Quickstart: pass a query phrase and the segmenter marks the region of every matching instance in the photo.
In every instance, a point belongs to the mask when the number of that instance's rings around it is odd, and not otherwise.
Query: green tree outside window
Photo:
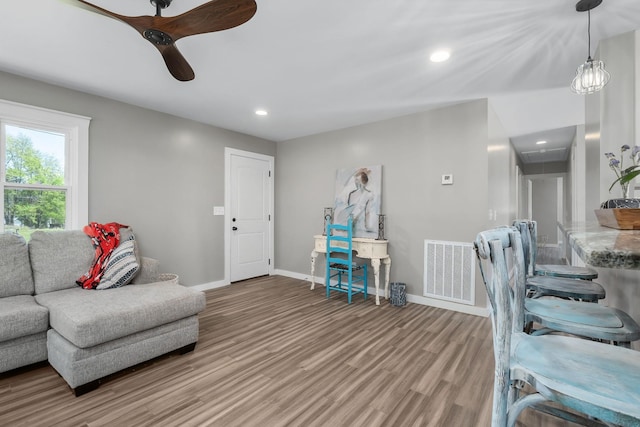
[[[64,228],[66,213],[66,193],[63,168],[54,156],[36,149],[31,138],[21,133],[15,135],[6,135],[5,182],[9,184],[28,184],[23,188],[12,186],[5,186],[4,197],[4,222],[7,227],[26,227],[32,229]],[[31,184],[53,188],[40,189],[27,188]],[[58,190],[52,187],[60,187]]]

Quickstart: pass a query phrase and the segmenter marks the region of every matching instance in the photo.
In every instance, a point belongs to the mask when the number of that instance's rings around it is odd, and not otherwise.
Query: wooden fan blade
[[[173,77],[180,81],[189,81],[195,79],[195,74],[192,68],[176,47],[174,43],[167,45],[155,45],[161,53],[167,67]]]
[[[166,18],[151,16],[142,16],[132,17],[118,14],[105,9],[83,0],[59,0],[68,4],[96,13],[103,15],[130,25],[144,37],[144,31],[150,28],[154,28],[154,24],[158,18],[161,20]]]
[[[174,40],[187,36],[224,30],[238,26],[246,22],[254,16],[256,12],[257,6],[255,0],[213,0],[175,17],[165,17],[155,20],[156,28],[170,34]]]
[[[158,49],[162,55],[166,65],[172,75],[180,81],[187,81],[195,79],[195,75],[191,67],[174,44],[176,40],[187,36],[229,29],[245,23],[255,15],[257,7],[255,0],[213,0],[180,15],[174,17],[152,16],[140,16],[134,17],[121,15],[110,11],[83,0],[60,0],[69,4],[124,22],[135,29]]]
[[[103,15],[123,22],[128,23],[127,20],[129,17],[115,13],[105,9],[83,0],[59,0],[68,4],[85,10]]]
[[[230,29],[246,22],[255,15],[257,7],[255,0],[213,0],[179,15],[173,17],[153,16],[136,16],[136,17],[121,15],[102,8],[84,0],[59,0],[71,5],[121,21],[133,27],[144,37],[146,30],[152,29],[166,33],[174,41],[187,36]]]

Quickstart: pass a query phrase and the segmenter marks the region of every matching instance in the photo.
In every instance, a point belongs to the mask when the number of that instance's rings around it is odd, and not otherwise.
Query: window
[[[0,202],[0,210],[3,214],[3,220],[0,224],[0,231],[15,231],[28,238],[31,232],[37,229],[78,229],[87,223],[88,213],[88,118],[0,100],[0,183],[4,194]]]

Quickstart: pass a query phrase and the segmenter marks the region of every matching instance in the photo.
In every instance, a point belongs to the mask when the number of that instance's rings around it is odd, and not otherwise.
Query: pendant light
[[[588,59],[577,68],[576,75],[571,85],[572,91],[579,94],[592,94],[602,89],[608,82],[610,78],[610,74],[605,70],[603,61],[592,59],[590,53],[591,42],[590,27],[590,11],[601,4],[603,0],[580,0],[576,5],[576,11],[581,12],[588,11]]]

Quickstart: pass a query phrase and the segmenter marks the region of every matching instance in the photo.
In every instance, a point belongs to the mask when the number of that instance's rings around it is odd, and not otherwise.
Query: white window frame
[[[67,207],[65,229],[80,229],[88,223],[88,197],[89,125],[91,118],[83,116],[17,103],[0,99],[0,123],[51,130],[65,134],[68,146],[65,162],[65,186],[67,190]],[[12,188],[4,183],[5,171],[4,153],[5,144],[1,142],[0,147],[1,152],[0,175],[3,180],[0,184],[3,195],[6,188]],[[4,197],[0,197],[0,212],[4,212]],[[4,231],[4,224],[0,221],[0,231]],[[6,135],[1,135],[4,142]],[[3,133],[5,126],[1,126]]]

